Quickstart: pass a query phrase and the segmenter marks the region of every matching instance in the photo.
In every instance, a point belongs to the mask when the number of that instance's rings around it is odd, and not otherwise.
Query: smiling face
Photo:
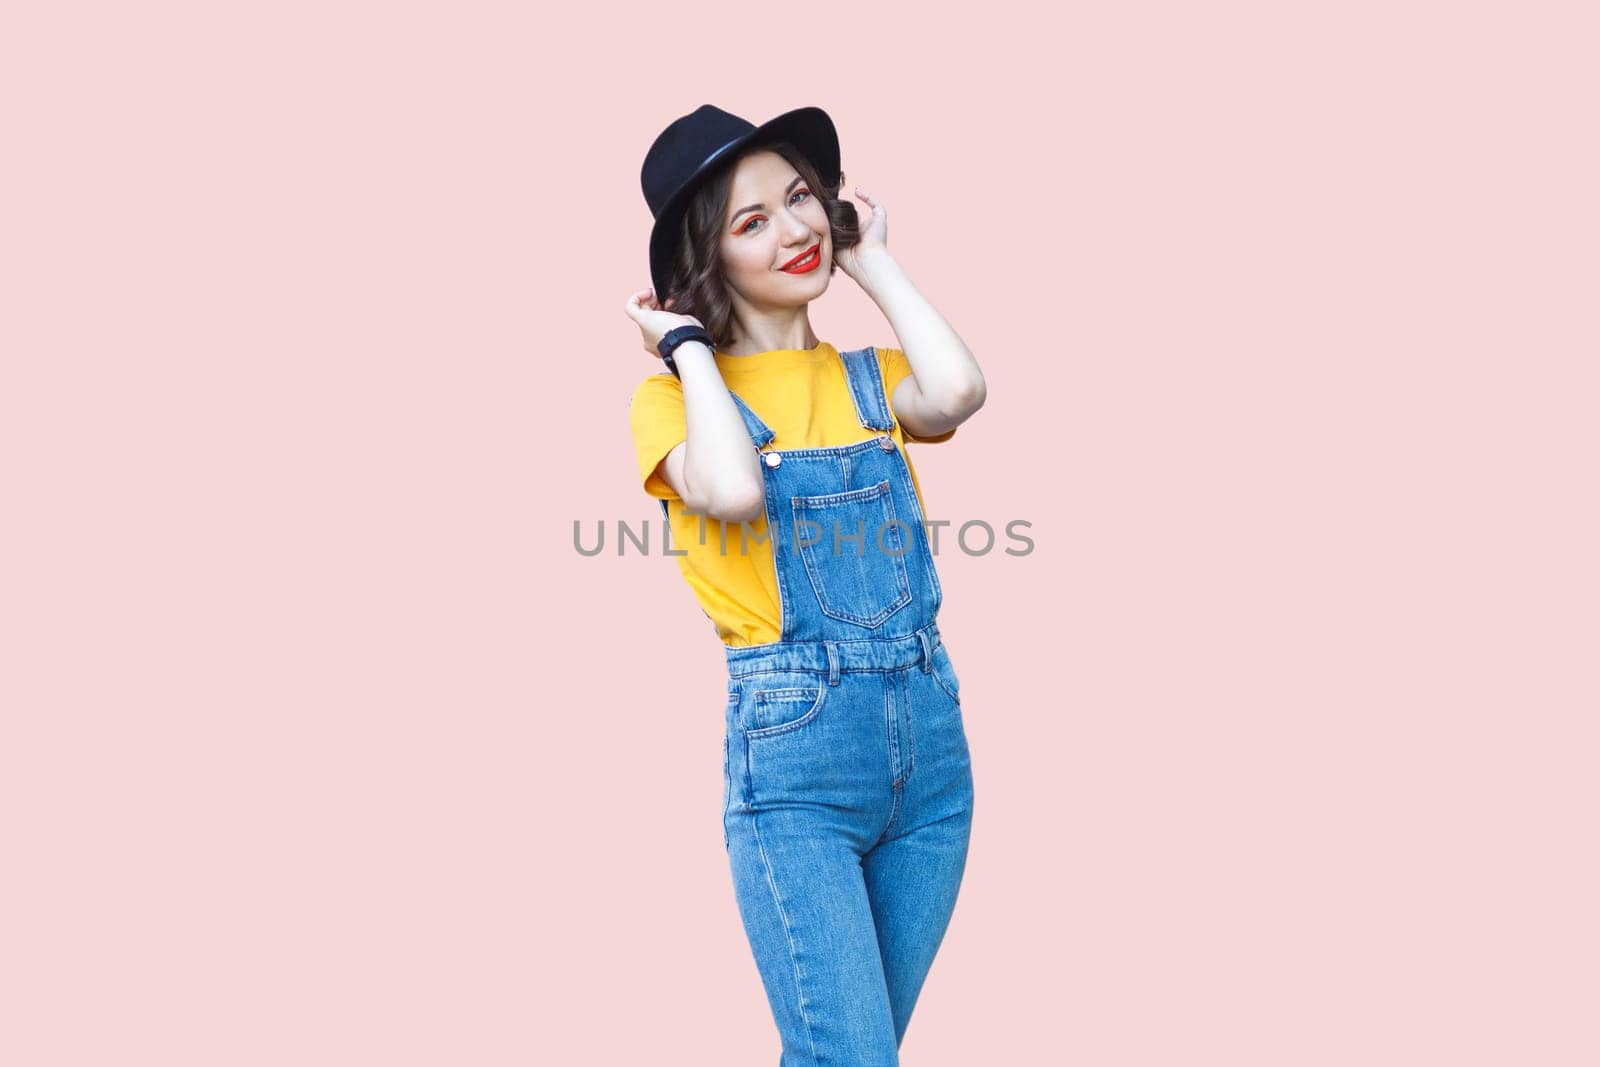
[[[794,306],[808,303],[827,289],[832,265],[831,228],[823,203],[794,167],[776,151],[756,150],[739,160],[732,175],[719,249],[727,284],[735,293],[754,307]],[[800,257],[800,262],[788,270],[783,269]]]

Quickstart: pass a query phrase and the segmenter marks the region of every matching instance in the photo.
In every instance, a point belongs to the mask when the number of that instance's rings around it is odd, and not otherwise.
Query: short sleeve
[[[886,394],[893,414],[893,394],[900,381],[911,375],[912,370],[907,358],[902,350],[890,348],[877,348]],[[917,437],[902,425],[902,433],[906,440],[922,443],[940,443],[950,440],[960,427],[955,428],[933,437]],[[899,417],[895,413],[895,421],[899,423]]]
[[[646,494],[659,499],[675,500],[679,497],[657,469],[662,459],[680,442],[686,440],[686,420],[681,381],[669,372],[648,377],[636,388],[629,401],[629,417],[641,481]]]

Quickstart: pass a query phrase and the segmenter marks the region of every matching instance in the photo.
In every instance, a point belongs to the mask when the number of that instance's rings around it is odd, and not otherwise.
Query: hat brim
[[[649,249],[651,277],[658,301],[665,301],[680,224],[687,206],[695,193],[705,181],[739,155],[744,148],[757,144],[784,141],[793,144],[812,165],[824,183],[836,184],[840,171],[840,150],[836,127],[825,111],[817,107],[803,107],[782,114],[722,146],[698,167],[687,181],[670,197],[657,216],[650,236]]]

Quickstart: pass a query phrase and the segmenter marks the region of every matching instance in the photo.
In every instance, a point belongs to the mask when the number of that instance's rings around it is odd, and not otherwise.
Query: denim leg
[[[771,673],[741,681],[729,715],[728,851],[739,910],[781,1037],[784,1067],[892,1067],[898,1063],[896,1032],[861,858],[889,820],[893,802],[891,768],[885,728],[886,684],[883,672],[844,673],[836,684],[823,677]]]
[[[735,811],[730,818],[729,852],[739,910],[781,1036],[784,1067],[834,1065],[840,1067],[887,1067],[898,1064],[898,1042],[860,857],[849,843],[827,833],[802,809],[773,809],[750,812]]]
[[[903,674],[899,692],[902,727],[916,740],[916,766],[904,783],[900,807],[882,839],[863,857],[864,876],[877,934],[898,1045],[903,1040],[917,999],[949,924],[965,869],[971,827],[973,790],[969,755],[957,701],[928,675],[916,669]]]

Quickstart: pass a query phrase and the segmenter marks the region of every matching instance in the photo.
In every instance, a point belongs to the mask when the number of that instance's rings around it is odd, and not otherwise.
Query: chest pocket
[[[905,557],[909,548],[908,527],[896,514],[888,480],[872,486],[831,494],[791,497],[796,541],[812,588],[823,613],[836,619],[873,629],[913,599]]]

